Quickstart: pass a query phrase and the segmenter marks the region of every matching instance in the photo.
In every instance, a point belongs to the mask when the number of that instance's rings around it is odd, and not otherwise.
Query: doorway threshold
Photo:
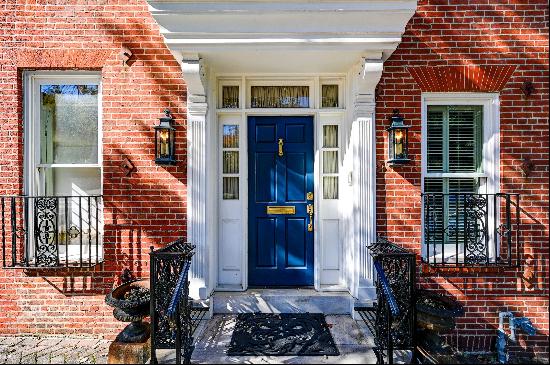
[[[325,292],[317,291],[312,288],[293,288],[289,289],[273,288],[264,289],[262,288],[252,288],[242,292],[226,291],[215,291],[212,296],[211,301],[214,313],[215,314],[256,313],[305,313],[344,314],[352,314],[354,299],[347,291],[329,291]]]

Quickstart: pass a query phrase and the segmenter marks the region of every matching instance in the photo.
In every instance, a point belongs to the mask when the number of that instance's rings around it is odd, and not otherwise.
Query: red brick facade
[[[384,233],[391,239],[419,252],[421,244],[421,207],[420,200],[421,178],[421,91],[500,91],[501,112],[500,117],[501,191],[521,193],[521,231],[523,242],[521,250],[521,266],[517,269],[500,269],[488,271],[425,270],[421,275],[421,285],[450,293],[456,297],[466,306],[466,316],[459,321],[457,333],[452,336],[463,350],[489,349],[494,340],[500,310],[509,310],[531,318],[540,335],[520,339],[520,345],[540,355],[548,355],[549,311],[549,243],[549,177],[548,170],[549,148],[549,126],[548,5],[546,1],[504,1],[466,0],[458,2],[443,0],[420,0],[417,12],[407,25],[402,44],[384,65],[384,72],[378,87],[377,110],[378,130],[377,134],[378,232]],[[409,139],[413,162],[408,165],[391,168],[380,163],[386,159],[388,118],[394,108],[398,108],[412,126]],[[532,160],[536,168],[528,177],[523,177],[520,167],[524,158]],[[536,92],[526,98],[520,88],[524,81],[532,81]],[[484,74],[490,74],[493,79],[490,83],[482,81]],[[536,274],[529,279],[531,269]]]
[[[121,326],[104,303],[104,295],[122,268],[130,267],[137,276],[148,275],[148,246],[186,235],[185,105],[186,89],[179,65],[166,47],[144,0],[98,0],[28,1],[4,0],[0,8],[0,194],[22,194],[22,71],[38,69],[77,69],[101,71],[103,90],[103,148],[105,219],[105,263],[96,269],[44,272],[0,269],[0,333],[70,333],[113,336]],[[422,285],[454,294],[466,307],[466,316],[458,323],[459,346],[465,350],[489,349],[494,338],[499,310],[511,310],[531,318],[540,335],[529,337],[529,348],[540,356],[548,353],[549,313],[549,234],[548,195],[549,183],[548,6],[545,0],[502,1],[476,0],[451,1],[447,0],[420,0],[417,13],[409,23],[401,45],[385,64],[377,95],[378,231],[393,240],[419,252],[421,243],[420,166],[420,125],[421,91],[501,91],[501,191],[522,193],[522,263],[520,268],[488,271],[422,271]],[[393,168],[384,166],[387,150],[386,129],[393,108],[398,108],[412,126],[410,136],[413,162],[408,165]],[[169,167],[154,165],[153,127],[166,106],[173,111],[177,124],[178,165]],[[529,177],[523,177],[520,166],[524,158],[532,159],[536,167]],[[126,156],[138,169],[128,177],[120,166]],[[536,89],[532,96],[524,97],[521,88],[523,81],[532,81]],[[120,53],[125,46],[135,54],[128,65],[124,65]],[[442,82],[443,68],[456,77],[447,90]],[[480,82],[478,74],[490,77],[492,82]],[[430,80],[438,81],[435,90],[422,84],[430,85]],[[527,278],[529,269],[535,272],[534,278]],[[473,80],[464,74],[473,69]],[[526,347],[525,338],[521,337],[520,345]]]
[[[112,309],[104,305],[104,293],[111,288],[114,277],[127,266],[139,277],[148,273],[149,245],[186,235],[186,175],[185,150],[186,137],[185,108],[186,90],[180,67],[166,47],[144,0],[119,0],[15,1],[7,0],[0,5],[0,112],[2,122],[0,136],[0,194],[22,194],[22,72],[26,70],[72,69],[101,71],[103,94],[102,102],[105,227],[105,263],[96,269],[46,272],[42,271],[0,270],[0,334],[30,333],[71,333],[113,336],[122,325],[112,317]],[[166,106],[172,110],[177,124],[178,165],[169,167],[154,165],[154,127]],[[138,169],[128,177],[120,166],[126,156]],[[134,53],[128,65],[124,65],[120,54],[124,46]]]

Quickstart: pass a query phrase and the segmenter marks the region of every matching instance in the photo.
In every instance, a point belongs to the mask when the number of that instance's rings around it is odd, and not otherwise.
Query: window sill
[[[494,264],[487,266],[477,266],[461,264],[456,265],[454,264],[451,265],[447,264],[436,264],[438,265],[429,264],[422,260],[420,271],[422,275],[447,274],[459,273],[462,274],[473,274],[494,273],[498,273],[509,270],[513,269],[517,266],[511,266],[500,264],[501,265]]]

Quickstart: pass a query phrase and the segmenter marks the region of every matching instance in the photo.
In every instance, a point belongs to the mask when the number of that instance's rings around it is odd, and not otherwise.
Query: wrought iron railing
[[[519,227],[520,217],[519,194],[501,193],[497,194],[437,193],[422,193],[424,221],[424,242],[423,261],[434,266],[517,266],[519,261]]]
[[[195,246],[180,239],[173,242],[166,247],[150,253],[151,263],[150,271],[151,289],[151,324],[152,328],[151,339],[151,363],[158,364],[156,349],[176,349],[176,364],[189,363],[193,350],[193,334],[199,322],[207,311],[208,307],[195,308],[189,294],[189,271]]]
[[[1,228],[0,237],[2,248],[2,263],[4,268],[38,268],[91,267],[103,262],[103,241],[102,196],[0,196],[0,210]]]
[[[375,351],[378,363],[383,364],[386,357],[389,364],[393,364],[393,350],[408,350],[413,352],[413,360],[415,356],[416,343],[415,332],[416,312],[415,308],[416,296],[416,265],[415,254],[394,244],[382,237],[378,237],[377,242],[369,246],[373,258],[374,266],[377,274],[376,283],[377,300],[375,308],[375,322],[373,327],[375,332]]]

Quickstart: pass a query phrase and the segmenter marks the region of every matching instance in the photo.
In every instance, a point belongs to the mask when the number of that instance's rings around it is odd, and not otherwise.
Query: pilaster
[[[187,87],[187,156],[188,210],[187,219],[188,241],[196,245],[195,254],[192,260],[190,294],[194,297],[206,298],[207,294],[208,257],[208,248],[206,244],[206,182],[207,178],[206,159],[206,115],[208,107],[206,96],[206,68],[201,59],[196,55],[184,55],[181,64],[183,74]]]

